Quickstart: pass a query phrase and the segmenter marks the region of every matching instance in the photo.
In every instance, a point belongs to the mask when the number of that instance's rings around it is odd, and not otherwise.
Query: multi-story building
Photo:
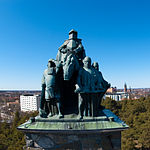
[[[112,99],[112,100],[121,101],[119,100],[129,99],[129,93],[125,92],[117,92],[115,93],[106,93],[105,97],[108,97]]]
[[[106,93],[105,96],[105,98],[108,97],[114,100],[118,101],[126,99],[129,99],[130,97],[130,91],[127,90],[127,86],[125,82],[124,89],[124,91],[118,92],[116,87],[112,88],[114,87],[109,88]]]
[[[23,112],[28,111],[37,111],[39,109],[40,103],[40,95],[37,95],[28,94],[24,95],[20,95],[20,103],[21,111],[25,111]]]

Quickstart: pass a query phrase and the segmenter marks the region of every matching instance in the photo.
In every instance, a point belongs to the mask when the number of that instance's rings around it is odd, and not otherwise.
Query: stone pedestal
[[[51,149],[61,149],[59,150],[66,149],[75,149],[77,150],[88,149],[111,150],[121,150],[121,133],[120,131],[102,132],[81,132],[83,131],[80,132],[64,134],[66,133],[47,133],[25,133],[26,135],[26,142],[27,144],[26,149],[41,150],[46,149],[44,150]]]
[[[23,148],[25,149],[36,150],[59,149],[57,150],[68,149],[74,149],[78,150],[82,149],[101,150],[121,150],[121,131],[126,129],[129,127],[124,123],[115,115],[110,111],[105,109],[106,110],[103,110],[102,116],[97,117],[93,118],[89,117],[85,117],[83,120],[79,120],[77,115],[70,115],[66,116],[62,119],[58,119],[57,116],[51,117],[51,119],[49,118],[44,119],[39,117],[33,118],[27,122],[19,126],[18,129],[24,132],[26,136],[26,147]]]

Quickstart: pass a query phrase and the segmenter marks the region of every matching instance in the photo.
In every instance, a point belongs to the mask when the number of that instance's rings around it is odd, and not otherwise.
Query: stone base
[[[26,133],[26,141],[27,145],[26,149],[35,150],[39,150],[56,149],[60,150],[65,149],[73,149],[80,150],[84,149],[99,150],[121,150],[121,131],[115,131],[111,132],[99,132],[95,133],[93,132],[87,133],[82,133],[82,132],[74,134],[52,133],[54,134],[46,133]]]
[[[26,148],[23,149],[38,150],[54,150],[73,149],[80,150],[84,149],[97,150],[121,150],[121,131],[126,129],[129,127],[109,110],[105,109],[104,109],[101,114],[103,115],[96,117],[85,117],[81,120],[80,121],[79,116],[73,114],[71,115],[64,116],[64,118],[59,119],[58,116],[54,116],[50,118],[41,118],[38,116],[34,118],[33,117],[28,121],[18,127],[18,130],[20,130],[24,132],[26,136]]]

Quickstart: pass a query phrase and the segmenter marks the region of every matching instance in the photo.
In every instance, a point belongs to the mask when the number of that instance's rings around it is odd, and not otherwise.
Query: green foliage
[[[125,100],[118,102],[115,101],[108,98],[107,99],[102,101],[102,105],[106,107],[105,108],[109,109],[115,113],[117,115],[124,121],[128,124],[130,128],[129,129],[122,132],[122,150],[149,150],[150,148],[150,97],[146,98],[142,98],[135,100]]]
[[[120,107],[120,104],[115,101],[116,100],[111,100],[111,99],[107,97],[104,101],[104,98],[102,101],[102,105],[105,106],[106,109],[110,109],[111,111],[117,115],[118,115]]]
[[[105,108],[109,109],[117,115],[124,121],[128,124],[130,128],[129,129],[122,132],[122,150],[150,150],[150,97],[146,98],[142,98],[137,100],[125,100],[117,102],[108,98],[107,99],[102,101],[102,105],[106,107]],[[6,123],[7,122],[0,123],[0,150],[22,150],[23,146],[25,145],[24,134],[16,129],[16,127],[28,120],[30,116],[36,116],[37,112],[30,114],[32,113],[21,114],[18,112],[16,112],[14,117],[14,121],[10,124]]]
[[[21,132],[17,130],[17,127],[21,124],[28,120],[30,116],[36,116],[37,114],[37,112],[31,113],[25,113],[27,114],[23,113],[21,115],[18,111],[16,112],[15,112],[14,116],[14,120],[11,124],[4,122],[0,122],[0,150],[22,150],[24,145],[25,145],[25,141],[24,134]]]

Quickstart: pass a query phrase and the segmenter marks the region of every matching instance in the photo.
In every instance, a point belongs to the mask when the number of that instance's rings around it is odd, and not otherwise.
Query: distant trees
[[[135,100],[125,100],[117,102],[113,100],[109,99],[104,100],[102,101],[102,105],[114,112],[117,115],[131,127],[129,129],[122,132],[122,150],[150,150],[150,97],[146,97],[148,98],[142,98]]]
[[[17,130],[17,126],[18,126],[23,123],[27,120],[28,120],[30,116],[36,116],[37,114],[37,112],[31,113],[19,113],[17,110],[14,115],[16,116],[14,116],[14,120],[11,124],[4,122],[0,122],[0,150],[22,150],[24,145],[25,145],[25,141],[24,134],[20,131]]]
[[[137,100],[125,100],[117,102],[108,98],[107,99],[102,101],[102,105],[106,108],[111,110],[130,126],[130,128],[129,129],[122,132],[122,150],[150,150],[150,97],[147,98],[141,98]],[[16,127],[23,123],[27,120],[32,116],[36,116],[38,112],[30,113],[22,113],[16,112],[14,117],[14,121],[10,124],[5,122],[0,122],[0,150],[22,150],[24,145],[25,145],[25,141],[24,134],[16,129]]]

